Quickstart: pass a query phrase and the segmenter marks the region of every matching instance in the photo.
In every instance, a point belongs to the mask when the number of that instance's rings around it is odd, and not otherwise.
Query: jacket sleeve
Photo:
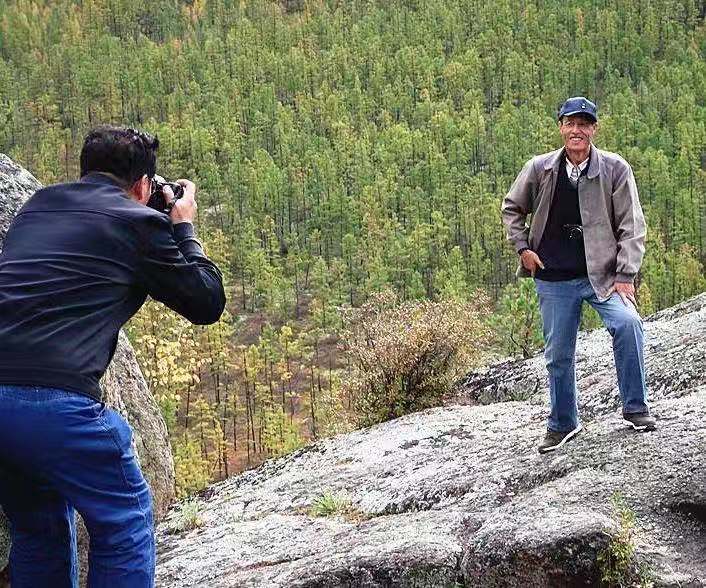
[[[613,172],[613,191],[612,198],[613,204],[614,228],[617,244],[616,281],[632,283],[640,268],[645,250],[646,224],[642,209],[639,201],[638,192],[632,169],[626,162],[621,161],[621,165],[616,165]]]
[[[527,215],[532,212],[532,200],[536,192],[536,176],[534,169],[533,160],[529,160],[523,167],[503,200],[501,209],[503,222],[505,226],[507,238],[513,245],[516,252],[528,248],[529,228],[526,222]]]
[[[219,320],[225,305],[225,296],[221,272],[215,264],[207,258],[198,240],[195,239],[193,225],[187,222],[172,225],[168,217],[150,216],[142,238],[143,250],[138,269],[138,279],[149,295],[178,313],[194,324],[210,324]]]

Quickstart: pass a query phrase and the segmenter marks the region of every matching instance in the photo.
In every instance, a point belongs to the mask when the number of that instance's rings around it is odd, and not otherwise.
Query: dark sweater
[[[100,380],[114,354],[120,327],[142,306],[148,294],[194,323],[205,324],[217,321],[224,307],[225,297],[220,270],[206,257],[189,223],[171,224],[169,217],[128,198],[123,190],[104,174],[89,174],[79,182],[55,185],[37,191],[18,212],[7,234],[0,258],[0,384],[24,385],[61,388],[101,399]]]
[[[538,269],[535,274],[536,278],[548,281],[568,280],[587,276],[587,271],[583,238],[569,238],[569,232],[564,225],[582,225],[578,194],[589,168],[588,164],[581,173],[577,188],[570,182],[566,169],[566,160],[565,155],[561,161],[557,182],[546,226],[536,253],[544,264],[545,270]]]

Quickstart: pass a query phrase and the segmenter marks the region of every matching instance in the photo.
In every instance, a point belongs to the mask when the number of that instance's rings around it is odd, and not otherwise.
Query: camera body
[[[184,190],[183,186],[177,183],[167,181],[162,176],[156,175],[152,179],[152,190],[147,205],[152,208],[168,215],[171,211],[176,200],[184,196]],[[170,187],[174,195],[174,200],[168,202],[164,192],[166,186]]]
[[[582,225],[576,224],[564,224],[563,228],[567,236],[569,241],[579,242],[583,243],[583,229]]]

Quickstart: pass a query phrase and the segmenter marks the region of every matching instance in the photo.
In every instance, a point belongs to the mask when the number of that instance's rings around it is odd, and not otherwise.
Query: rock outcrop
[[[114,358],[102,382],[106,403],[120,412],[133,427],[135,448],[143,470],[152,490],[155,507],[155,516],[158,521],[162,518],[174,497],[174,466],[165,424],[158,407],[147,387],[127,338],[121,334]],[[0,154],[0,251],[7,230],[16,212],[32,193],[41,187],[38,181],[27,171],[18,166],[4,155]],[[6,566],[8,549],[7,522],[0,509],[0,571]],[[81,523],[80,550],[84,556],[87,545],[85,529]]]
[[[237,587],[498,587],[597,586],[609,567],[598,555],[629,546],[616,538],[626,524],[611,503],[618,495],[635,518],[635,561],[657,586],[705,586],[706,578],[706,298],[706,293],[646,321],[647,361],[653,413],[660,419],[658,432],[637,434],[622,423],[609,336],[603,330],[581,335],[577,364],[584,431],[562,450],[542,456],[535,450],[546,429],[547,389],[542,357],[502,363],[469,375],[457,399],[465,404],[432,409],[320,442],[211,487],[197,498],[199,524],[172,511],[158,531],[157,585],[166,588]],[[338,516],[313,516],[312,506],[325,492],[339,498]]]

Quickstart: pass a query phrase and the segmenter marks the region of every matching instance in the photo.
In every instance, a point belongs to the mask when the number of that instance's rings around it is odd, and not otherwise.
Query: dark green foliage
[[[505,351],[529,354],[541,343],[532,283],[514,284],[517,256],[506,243],[499,213],[500,202],[525,159],[560,145],[554,113],[568,95],[584,94],[599,102],[601,122],[596,144],[622,154],[633,166],[649,224],[648,247],[638,292],[642,311],[658,310],[706,288],[706,31],[703,4],[690,0],[491,0],[149,0],[0,0],[0,147],[46,184],[76,177],[81,140],[90,127],[107,122],[139,126],[160,136],[160,173],[169,178],[189,177],[199,185],[199,233],[210,240],[226,273],[231,312],[239,315],[233,336],[214,331],[213,360],[187,387],[186,398],[167,397],[175,418],[188,427],[189,394],[199,392],[215,403],[224,436],[232,436],[233,452],[262,453],[276,436],[284,448],[298,427],[315,437],[340,420],[336,381],[342,358],[333,353],[342,304],[359,308],[373,293],[390,287],[402,301],[429,299],[458,304],[476,301],[478,288],[499,304],[498,331]],[[265,332],[279,332],[290,321],[303,347],[299,358],[268,358]],[[241,337],[242,353],[233,353],[230,339]],[[593,314],[583,324],[596,324]]]
[[[392,287],[405,299],[460,294],[459,283],[487,288],[495,298],[511,280],[515,257],[505,243],[498,213],[499,200],[526,158],[559,145],[553,117],[557,106],[567,95],[583,93],[599,101],[602,123],[598,145],[621,152],[634,166],[651,229],[660,231],[666,250],[681,260],[686,243],[692,259],[704,262],[706,127],[706,33],[697,2],[669,0],[609,4],[596,0],[480,3],[475,0],[427,2],[338,0],[254,1],[209,0],[140,2],[136,0],[16,1],[3,2],[0,38],[0,150],[10,153],[46,183],[74,177],[80,139],[90,126],[108,121],[141,125],[161,136],[164,175],[193,177],[200,187],[203,219],[234,236],[232,263],[245,309],[265,308],[274,316],[291,317],[307,284],[309,259],[343,264],[336,284],[338,299],[356,305],[384,286]],[[667,306],[695,288],[680,283],[688,278],[669,269],[667,282],[646,277],[655,307]],[[286,256],[295,249],[298,262]]]
[[[541,319],[535,286],[533,280],[521,280],[507,286],[499,300],[496,311],[491,318],[491,324],[499,349],[510,355],[520,355],[525,358],[532,356],[542,348],[543,342]]]

